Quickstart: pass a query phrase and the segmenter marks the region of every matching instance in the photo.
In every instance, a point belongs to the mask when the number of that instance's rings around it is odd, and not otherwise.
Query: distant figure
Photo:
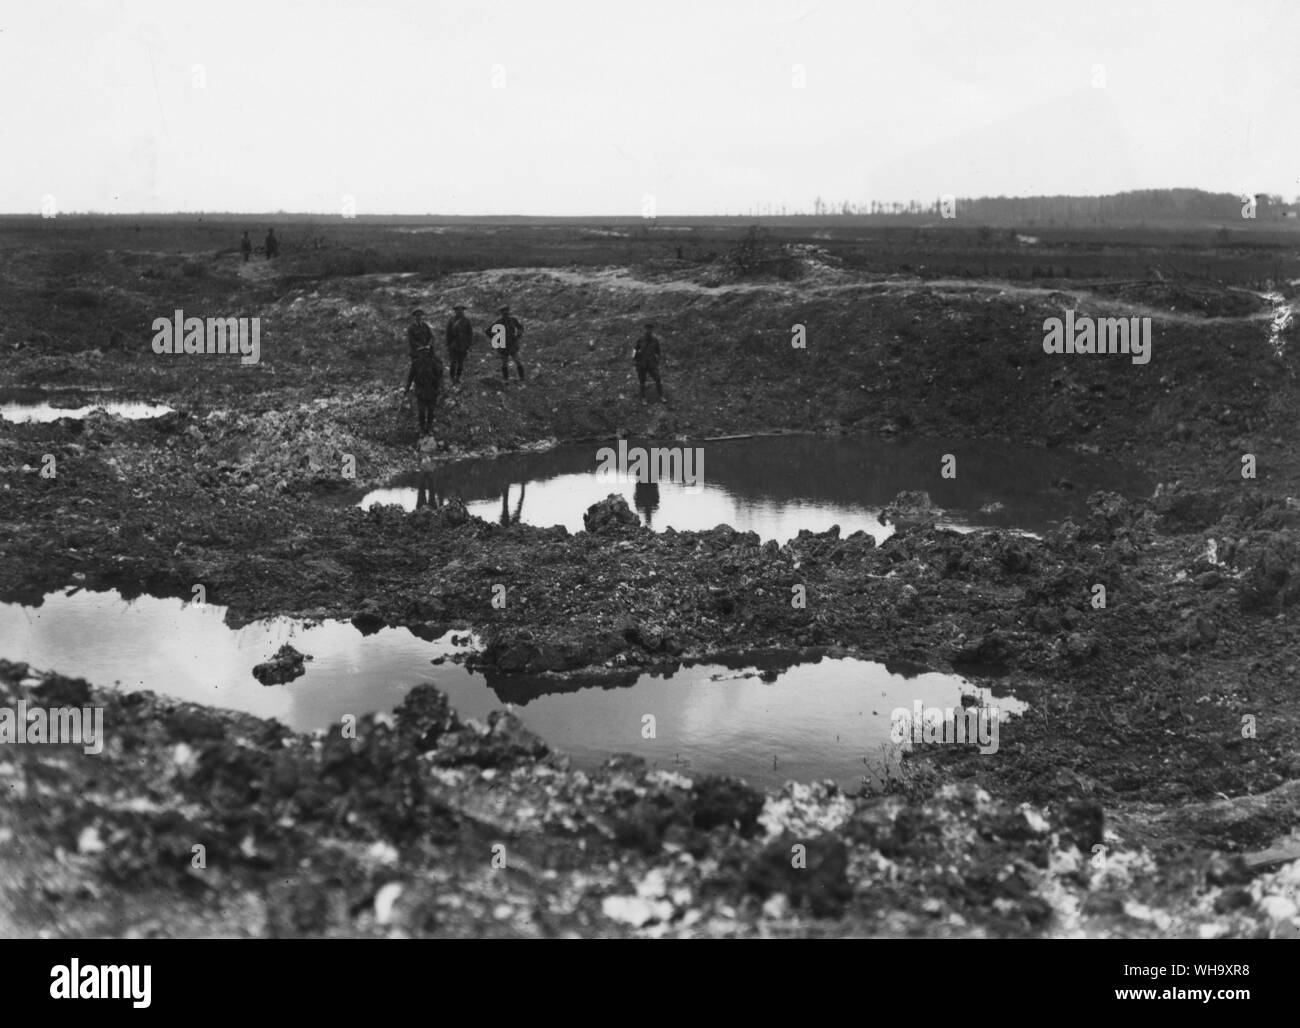
[[[248,230],[244,230],[240,244],[240,248],[243,260],[246,264],[250,259],[253,247],[251,241]]]
[[[464,363],[472,342],[472,324],[464,313],[465,305],[455,305],[453,309],[455,313],[448,323],[446,330],[446,343],[449,355],[451,384],[455,386],[459,384],[463,375]]]
[[[636,341],[633,352],[634,365],[639,381],[641,399],[645,399],[646,376],[653,378],[658,394],[658,399],[663,400],[663,391],[659,368],[661,349],[658,339],[653,335],[653,323],[646,323],[644,333]]]
[[[657,482],[637,482],[634,486],[634,506],[644,515],[646,527],[653,527],[652,521],[654,512],[659,508],[660,504],[659,486]]]
[[[676,248],[676,256],[678,260],[683,260],[683,252],[682,248],[679,244]]]
[[[434,340],[432,329],[424,320],[425,312],[420,308],[416,308],[411,312],[412,322],[407,329],[408,346],[411,359],[414,360],[418,351],[425,347],[432,347]]]
[[[508,305],[500,307],[500,317],[488,330],[489,341],[497,348],[501,361],[501,371],[503,380],[509,380],[509,365],[512,358],[521,382],[525,379],[524,368],[519,359],[518,355],[524,328],[521,322],[510,314],[510,309]],[[499,336],[503,345],[496,345]]]
[[[441,387],[443,375],[442,363],[431,346],[420,347],[413,358],[407,380],[404,395],[408,393],[414,384],[418,408],[419,433],[421,437],[428,435],[432,430],[434,409]]]
[[[270,260],[278,256],[279,248],[279,244],[273,228],[268,230],[265,242],[266,259]]]

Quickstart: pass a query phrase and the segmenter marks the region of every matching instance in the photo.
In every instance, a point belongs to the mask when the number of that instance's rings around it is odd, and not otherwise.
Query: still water
[[[593,767],[614,753],[636,753],[653,765],[690,774],[729,773],[766,788],[788,780],[833,779],[846,788],[878,780],[898,764],[900,749],[890,741],[891,712],[921,700],[925,706],[958,707],[963,691],[1000,710],[1004,732],[1007,716],[1025,708],[1011,697],[995,697],[960,677],[852,659],[825,659],[780,670],[701,664],[665,676],[636,673],[576,680],[475,673],[452,661],[430,663],[464,650],[447,636],[429,643],[400,628],[365,635],[344,620],[313,624],[279,617],[232,629],[224,625],[224,608],[146,596],[126,602],[117,592],[72,591],[49,594],[39,606],[0,603],[0,656],[125,690],[147,689],[169,697],[276,719],[300,732],[336,725],[344,715],[393,709],[414,684],[432,682],[445,692],[461,717],[484,719],[491,710],[511,704],[526,725],[581,766]],[[303,676],[285,685],[263,686],[252,677],[252,666],[270,657],[285,641],[312,657]],[[655,717],[655,739],[643,738],[646,714]]]
[[[681,473],[661,482],[611,481],[600,474],[599,444],[568,444],[549,451],[445,463],[432,470],[408,474],[379,489],[348,498],[365,509],[374,504],[397,504],[409,510],[459,495],[475,515],[490,521],[583,529],[582,513],[612,492],[621,494],[652,529],[707,530],[722,523],[784,543],[803,529],[821,532],[838,523],[844,536],[861,529],[883,541],[894,530],[881,519],[881,509],[903,490],[924,490],[943,511],[938,523],[963,531],[988,525],[1040,534],[1068,517],[1085,514],[1088,493],[1105,488],[1133,498],[1149,495],[1152,483],[1140,472],[1086,455],[971,441],[906,439],[902,441],[799,435],[710,442],[629,442],[630,446],[699,448],[703,458],[690,468],[698,480]],[[939,474],[945,453],[956,456],[956,478],[946,479]]]
[[[22,423],[35,422],[44,423],[66,418],[77,420],[85,418],[94,411],[100,411],[110,415],[132,420],[154,418],[171,412],[173,408],[165,405],[136,402],[109,401],[75,408],[54,407],[48,403],[28,404],[12,403],[0,405],[0,419]]]

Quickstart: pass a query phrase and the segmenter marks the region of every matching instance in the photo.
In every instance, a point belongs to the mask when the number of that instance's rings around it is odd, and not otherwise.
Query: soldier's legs
[[[645,392],[645,385],[648,372],[647,368],[640,366],[636,366],[636,373],[639,381],[640,395],[644,400]]]
[[[513,359],[520,381],[525,380],[525,373],[524,368],[517,355],[515,355]]]
[[[661,400],[663,397],[663,389],[660,374],[658,367],[652,367],[650,370],[650,375],[652,376],[656,386],[658,396]]]

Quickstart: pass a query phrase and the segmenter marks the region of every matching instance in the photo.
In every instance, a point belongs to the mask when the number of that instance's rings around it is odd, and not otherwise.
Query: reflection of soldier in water
[[[508,484],[502,495],[501,525],[507,527],[513,524],[519,524],[520,520],[526,487],[526,483],[520,483],[520,489],[519,498],[513,515],[510,514],[508,503],[509,489]]]
[[[427,507],[437,508],[441,506],[441,502],[436,492],[436,483],[435,476],[431,473],[422,473],[417,482],[417,492],[416,509]]]
[[[637,482],[634,487],[634,506],[644,514],[646,527],[652,527],[653,513],[660,507],[660,498],[658,482]]]

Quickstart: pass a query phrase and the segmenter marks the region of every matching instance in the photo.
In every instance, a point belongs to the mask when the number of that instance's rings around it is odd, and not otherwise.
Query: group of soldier
[[[279,250],[279,243],[273,228],[268,230],[264,248],[265,255],[268,260],[278,256]],[[248,230],[244,230],[240,243],[241,254],[245,263],[249,261],[253,250],[253,246]]]
[[[414,390],[417,403],[420,436],[428,435],[432,429],[434,409],[443,387],[444,367],[435,350],[433,328],[426,322],[424,309],[417,308],[410,313],[412,319],[407,329],[410,367],[403,392],[404,399]],[[490,346],[499,354],[502,380],[509,381],[512,362],[521,383],[527,379],[519,354],[525,327],[505,304],[499,310],[499,317],[486,331]],[[473,341],[473,325],[465,313],[466,306],[457,303],[446,326],[445,337],[452,387],[458,389],[463,381],[465,362]],[[664,398],[659,366],[662,349],[651,324],[647,322],[633,349],[633,360],[643,400],[647,378],[653,379],[660,401]]]

